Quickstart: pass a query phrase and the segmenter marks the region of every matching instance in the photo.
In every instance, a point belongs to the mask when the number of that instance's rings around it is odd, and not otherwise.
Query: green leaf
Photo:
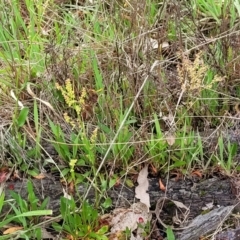
[[[61,174],[63,177],[67,175],[70,171],[70,169],[68,168],[64,168],[61,172]]]
[[[116,184],[117,180],[117,178],[111,178],[109,181],[109,188],[111,188]]]
[[[49,124],[52,131],[55,136],[58,136],[57,126],[48,118]]]
[[[134,184],[132,180],[130,179],[126,179],[126,182],[125,182],[127,186],[131,188],[132,186],[133,188]]]
[[[173,168],[182,166],[186,165],[186,161],[178,160],[172,165]]]
[[[53,221],[52,226],[56,231],[62,231],[62,226],[59,224],[55,222],[54,223]]]
[[[170,240],[175,240],[175,237],[172,229],[170,228],[172,227],[167,227],[166,234],[167,232],[167,239]]]
[[[2,208],[4,204],[5,193],[3,191],[2,194],[0,196],[0,214],[2,210]]]
[[[28,195],[28,200],[30,204],[32,210],[37,210],[37,204],[39,201],[36,197],[35,193],[34,192],[32,182],[28,181],[27,185]]]
[[[22,199],[20,195],[13,191],[10,191],[11,196],[14,198],[20,207],[21,209],[21,211],[27,211],[27,202],[23,199]]]
[[[22,127],[25,123],[29,112],[29,108],[24,107],[20,112],[20,113],[17,119],[17,123],[18,127]]]
[[[86,164],[84,160],[83,159],[79,159],[76,164],[78,166],[86,166]]]
[[[107,232],[108,230],[108,226],[106,225],[104,226],[96,232],[98,233],[96,234],[101,234],[101,235]]]
[[[63,197],[61,197],[60,202],[60,211],[62,215],[63,216],[69,212],[69,210],[67,206],[68,206],[68,202],[67,201],[69,200]]]
[[[97,59],[94,52],[92,50],[91,52],[92,57],[93,61],[92,59],[92,64],[95,80],[97,90],[100,90],[104,88],[102,76],[100,71],[98,67],[98,64]]]
[[[33,211],[30,211],[20,214],[17,215],[9,218],[4,221],[0,222],[0,228],[1,228],[14,220],[18,218],[25,217],[40,216],[48,215],[52,215],[52,210],[37,210]]]
[[[238,0],[235,0],[234,3],[235,6],[238,12],[239,17],[240,15],[240,4]]]
[[[34,234],[37,239],[37,240],[42,239],[42,233],[41,228],[38,228],[34,229]]]
[[[34,100],[34,120],[36,132],[38,133],[39,129],[39,120],[38,109],[36,100]]]
[[[110,134],[112,132],[110,128],[109,128],[105,125],[101,123],[98,123],[99,128],[104,132],[108,134]]]
[[[107,187],[107,185],[108,185],[106,180],[102,179],[101,182],[101,189],[102,191],[106,191]]]
[[[32,170],[28,169],[27,172],[28,174],[34,177],[39,175],[40,173],[38,169],[30,169]]]
[[[106,209],[112,206],[112,199],[108,197],[108,199],[107,197],[102,205],[102,207]]]

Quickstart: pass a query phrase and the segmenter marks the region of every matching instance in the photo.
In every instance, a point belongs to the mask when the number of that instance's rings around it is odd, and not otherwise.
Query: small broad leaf
[[[26,122],[29,111],[29,108],[24,107],[20,112],[20,113],[17,119],[17,123],[18,127],[22,127],[25,123]]]
[[[101,234],[99,235],[105,234],[108,230],[109,227],[106,225],[102,227],[97,231],[97,234]],[[107,237],[106,239],[108,239]]]
[[[112,206],[112,199],[108,197],[108,199],[107,197],[102,205],[105,209],[110,208],[108,207]]]
[[[126,179],[126,181],[125,182],[128,187],[132,188],[134,185],[133,181],[130,179]]]

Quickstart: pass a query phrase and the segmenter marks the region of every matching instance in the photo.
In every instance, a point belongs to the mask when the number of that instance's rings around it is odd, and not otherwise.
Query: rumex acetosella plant
[[[80,96],[77,100],[77,98],[74,91],[73,86],[70,79],[67,79],[65,82],[65,87],[61,86],[57,83],[56,84],[56,89],[60,91],[64,98],[65,102],[70,109],[74,110],[76,114],[76,118],[74,119],[71,117],[69,115],[66,111],[64,114],[64,118],[66,122],[70,124],[73,128],[84,129],[83,125],[84,123],[82,120],[82,112],[85,105],[85,102],[87,94],[86,90],[83,86],[82,91]]]
[[[81,181],[84,176],[76,172],[75,169],[79,167],[90,167],[91,171],[95,172],[95,165],[97,158],[97,153],[95,144],[97,140],[98,131],[98,127],[95,127],[89,134],[86,123],[84,122],[86,102],[88,98],[88,94],[86,88],[83,87],[79,96],[78,97],[75,91],[71,80],[67,79],[65,82],[65,85],[62,86],[56,83],[56,88],[62,95],[67,106],[67,110],[63,113],[63,117],[66,124],[69,124],[72,130],[70,134],[64,133],[63,129],[59,125],[55,124],[49,119],[50,126],[54,136],[54,146],[60,157],[68,164],[68,168],[65,168],[62,173],[63,176],[70,175],[68,180],[76,182],[77,181]],[[88,175],[90,172],[86,170],[84,174]]]
[[[181,85],[181,90],[180,99],[185,105],[179,106],[179,113],[183,116],[191,115],[193,114],[197,116],[207,115],[211,112],[216,112],[218,104],[217,100],[218,96],[218,90],[219,86],[224,83],[225,78],[219,75],[213,70],[210,67],[204,60],[206,52],[199,52],[195,57],[194,61],[192,61],[186,56],[182,54],[182,64],[178,64],[177,70],[179,78],[179,81]],[[182,118],[180,116],[179,120]]]

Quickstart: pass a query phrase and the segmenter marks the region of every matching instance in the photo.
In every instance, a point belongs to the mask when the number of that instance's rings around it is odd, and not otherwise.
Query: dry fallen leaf
[[[157,39],[149,38],[149,44],[152,49],[159,49],[157,48],[165,49],[169,48],[169,44],[168,42],[164,42],[160,44],[159,45],[159,41]]]
[[[37,97],[31,89],[30,84],[29,82],[27,85],[27,91],[29,95],[30,95],[35,99],[41,102],[42,103],[54,112],[55,112],[54,108],[52,106],[49,102],[43,100]]]
[[[68,190],[69,195],[70,194],[74,194],[75,192],[75,186],[74,181],[72,181],[69,183]]]
[[[42,173],[39,174],[33,177],[36,179],[44,179],[46,176]]]
[[[54,236],[44,228],[41,228],[42,235],[42,239],[46,239],[57,240],[58,238]]]
[[[68,194],[66,190],[63,188],[64,199],[65,198],[71,200],[72,197]]]
[[[19,101],[15,94],[13,90],[11,90],[10,93],[11,97],[15,100],[20,108],[21,109],[25,108],[24,107],[24,106],[21,101]]]
[[[149,185],[149,182],[147,177],[148,175],[148,165],[146,165],[139,173],[137,181],[139,185],[135,188],[135,197],[139,199],[142,203],[146,204],[147,207],[150,208],[150,197],[148,193],[147,193]]]
[[[137,229],[138,229],[138,225],[139,223],[143,226],[149,221],[151,220],[151,213],[149,213],[149,208],[144,203],[138,202],[139,203],[135,203],[128,209],[120,208],[113,210],[113,211],[110,222],[111,230],[111,234],[114,234],[119,233],[124,231],[128,228],[131,232]]]
[[[6,182],[9,178],[11,174],[10,170],[6,167],[2,167],[1,169],[0,167],[0,183]]]
[[[176,137],[175,136],[173,133],[167,133],[165,137],[168,144],[168,145],[172,146],[175,142]]]
[[[4,231],[3,233],[4,235],[9,234],[15,233],[17,231],[23,229],[23,227],[15,226],[17,227],[11,227]]]
[[[213,202],[212,202],[205,204],[205,206],[201,208],[203,209],[201,210],[205,210],[204,211],[213,209],[214,205]]]
[[[5,172],[0,172],[0,183],[6,182],[7,177],[7,173]]]

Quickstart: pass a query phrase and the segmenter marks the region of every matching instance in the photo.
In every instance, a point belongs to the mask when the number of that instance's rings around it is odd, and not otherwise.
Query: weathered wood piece
[[[234,208],[234,206],[226,206],[228,207],[223,207],[217,208],[203,215],[200,215],[193,219],[193,220],[187,227],[177,238],[177,239],[182,240],[193,240],[198,239],[202,236],[204,236],[209,233],[219,228],[222,224],[232,212]]]
[[[230,229],[217,234],[215,240],[239,240],[240,238],[240,228],[236,228],[238,229]]]
[[[167,185],[167,192],[165,193],[159,189],[158,179],[152,177],[149,181],[149,191],[152,209],[153,211],[159,198],[166,196],[172,200],[176,200],[181,202],[190,208],[190,217],[193,218],[197,216],[202,212],[202,208],[207,204],[213,202],[214,205],[227,206],[236,204],[238,201],[231,190],[231,183],[229,179],[222,180],[215,178],[202,181],[198,183],[194,183],[190,180],[172,181],[170,180]],[[50,197],[50,200],[48,208],[53,210],[54,214],[59,214],[60,198],[63,194],[63,187],[59,181],[55,181],[51,179],[46,178],[41,180],[31,179],[36,194],[40,200]],[[128,207],[135,201],[139,201],[135,199],[134,187],[130,188],[122,185],[111,189],[104,193],[104,196],[109,196],[113,201],[113,208],[120,207]],[[6,197],[7,199],[11,198],[9,191],[13,188],[15,192],[19,193],[25,199],[27,199],[27,179],[22,179],[24,180],[13,182],[7,182],[5,189]],[[88,186],[83,184],[77,186],[76,197],[83,196]],[[88,198],[90,202],[94,203],[95,199],[95,193],[94,189],[91,189]]]

